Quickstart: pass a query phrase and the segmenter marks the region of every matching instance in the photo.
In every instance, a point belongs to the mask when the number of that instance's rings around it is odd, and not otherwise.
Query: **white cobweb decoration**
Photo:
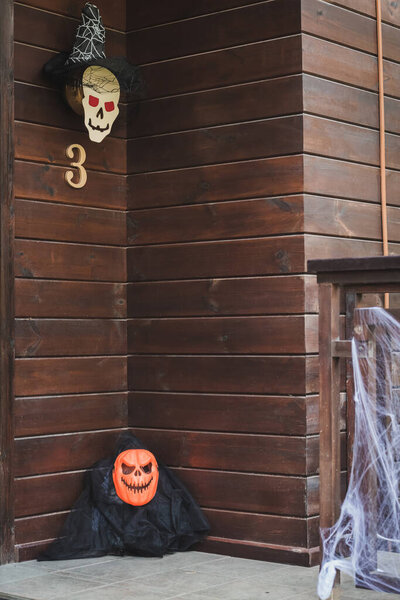
[[[83,63],[90,61],[94,59],[105,58],[104,46],[105,44],[105,31],[97,6],[87,3],[82,11],[81,22],[77,30],[76,37],[73,49],[67,61],[68,64]]]
[[[354,577],[356,584],[375,590],[400,593],[400,504],[399,499],[400,463],[400,324],[384,308],[358,309],[359,324],[362,329],[371,333],[366,344],[352,342],[352,355],[354,376],[355,426],[352,468],[348,488],[338,521],[332,528],[321,531],[324,551],[322,564],[318,582],[318,594],[321,600],[326,600],[330,595],[337,570]]]

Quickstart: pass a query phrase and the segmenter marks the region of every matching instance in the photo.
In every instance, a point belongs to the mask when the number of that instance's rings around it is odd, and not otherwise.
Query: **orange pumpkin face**
[[[158,465],[154,456],[151,452],[143,449],[130,449],[119,454],[114,464],[113,479],[116,492],[120,499],[125,502],[135,506],[141,506],[146,504],[151,501],[157,490],[158,480],[159,476]]]

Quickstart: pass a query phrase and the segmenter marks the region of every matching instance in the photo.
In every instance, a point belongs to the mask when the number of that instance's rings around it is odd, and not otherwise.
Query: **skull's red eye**
[[[96,107],[98,105],[99,101],[99,99],[91,95],[89,95],[89,105],[93,107]]]
[[[108,101],[110,102],[105,102],[105,108],[107,112],[114,110],[114,102],[112,101]]]

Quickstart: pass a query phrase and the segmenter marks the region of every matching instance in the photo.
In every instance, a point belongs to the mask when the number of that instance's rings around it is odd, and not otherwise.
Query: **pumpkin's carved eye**
[[[131,467],[123,463],[122,466],[122,470],[123,474],[128,475],[132,473],[135,469],[135,466]]]
[[[151,462],[144,466],[141,466],[142,471],[147,474],[150,474],[152,471],[152,464]]]

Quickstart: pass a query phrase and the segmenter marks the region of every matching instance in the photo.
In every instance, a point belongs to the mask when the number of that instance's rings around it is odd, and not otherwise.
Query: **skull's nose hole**
[[[150,474],[152,471],[152,464],[150,461],[150,463],[144,466],[141,466],[142,471],[147,474]]]
[[[103,110],[103,109],[101,106],[96,115],[96,117],[97,117],[101,119],[102,119],[104,115]]]
[[[122,466],[122,470],[123,474],[128,475],[132,473],[135,469],[135,466],[131,467],[123,463]]]
[[[134,476],[137,477],[139,477],[141,474],[139,469],[136,469],[135,473],[134,471]]]

